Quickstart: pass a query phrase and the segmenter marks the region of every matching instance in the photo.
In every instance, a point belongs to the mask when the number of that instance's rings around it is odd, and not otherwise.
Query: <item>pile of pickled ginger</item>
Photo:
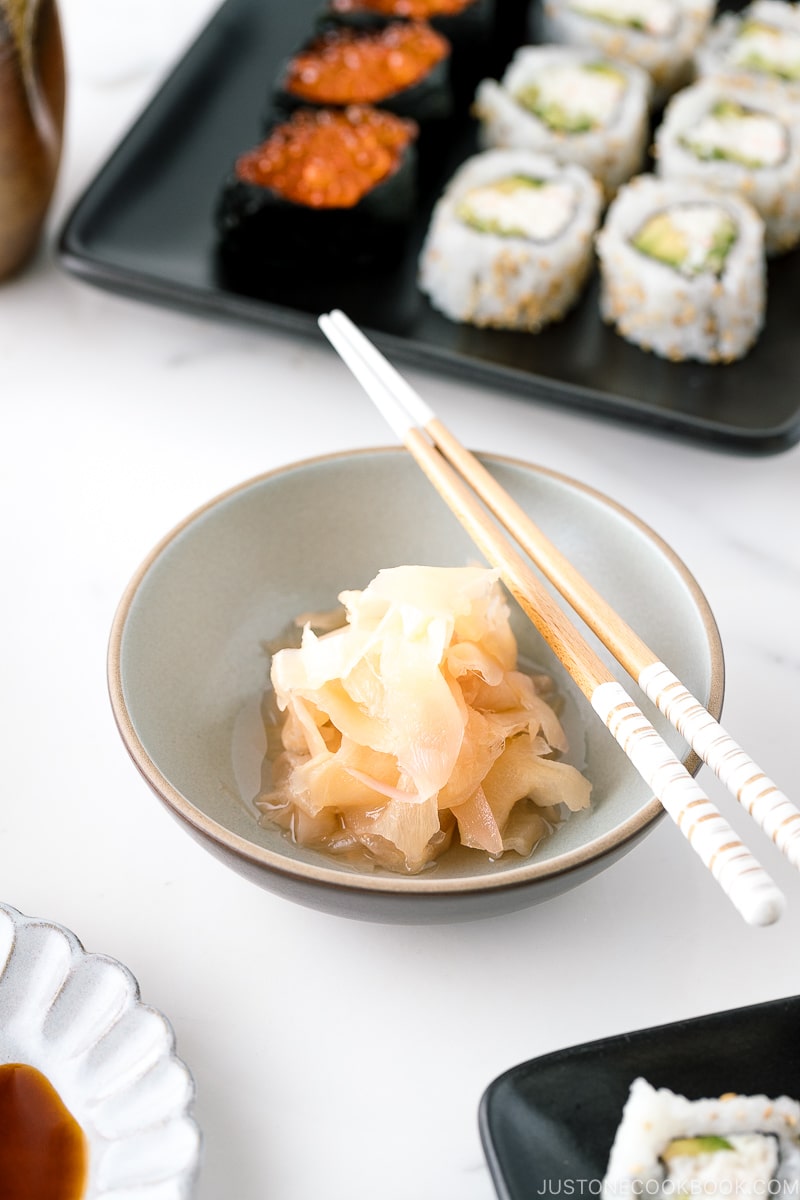
[[[589,805],[590,784],[576,768],[558,759],[568,748],[564,731],[551,703],[552,681],[517,669],[517,643],[509,621],[510,613],[496,570],[403,566],[381,571],[364,590],[341,592],[344,624],[320,636],[306,623],[299,648],[283,648],[273,655],[271,673],[279,735],[270,788],[256,801],[263,815],[289,831],[298,843],[341,853],[354,850],[381,867],[414,874],[457,842],[495,858],[510,850],[527,856],[568,810],[576,811]]]

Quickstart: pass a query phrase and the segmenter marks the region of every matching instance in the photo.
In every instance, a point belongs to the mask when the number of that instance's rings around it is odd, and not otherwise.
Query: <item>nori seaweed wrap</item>
[[[240,156],[224,184],[215,215],[222,256],[229,268],[245,271],[267,268],[313,272],[334,262],[360,267],[391,262],[400,256],[416,202],[416,123],[370,106],[352,106],[345,109],[297,109],[286,121],[276,122],[263,143]]]

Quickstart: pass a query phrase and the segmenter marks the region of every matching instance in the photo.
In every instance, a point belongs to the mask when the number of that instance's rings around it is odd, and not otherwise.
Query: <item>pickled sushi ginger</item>
[[[418,873],[456,842],[496,858],[509,850],[526,856],[567,811],[588,807],[591,787],[579,770],[559,758],[568,748],[564,730],[551,704],[552,684],[548,677],[521,672],[509,608],[496,571],[477,567],[445,568],[402,566],[381,571],[364,590],[341,592],[345,624],[319,636],[307,623],[299,647],[278,650],[272,658],[271,681],[280,735],[270,788],[256,801],[265,818],[278,823],[299,843],[340,853],[354,851],[373,865],[408,873]]]

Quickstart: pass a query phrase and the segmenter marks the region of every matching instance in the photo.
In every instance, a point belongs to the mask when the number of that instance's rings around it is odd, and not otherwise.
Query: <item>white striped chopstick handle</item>
[[[319,326],[481,550],[499,570],[508,587],[592,704],[611,732],[742,916],[753,925],[766,925],[778,919],[785,906],[782,895],[634,703],[578,633],[500,531],[491,525],[472,492],[423,434],[401,402],[395,382],[380,368],[381,356],[363,351],[363,338],[340,313],[320,315]]]
[[[645,780],[651,786],[666,810],[743,917],[752,925],[767,925],[777,920],[784,908],[784,898],[774,883],[667,746],[620,684],[611,682],[599,685],[591,697],[592,706]]]
[[[746,753],[706,710],[677,677],[662,662],[654,662],[641,671],[637,683],[700,756],[793,865],[800,868],[800,811],[760,769]]]

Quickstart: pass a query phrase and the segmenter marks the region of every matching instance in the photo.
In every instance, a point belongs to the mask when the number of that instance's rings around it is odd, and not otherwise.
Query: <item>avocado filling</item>
[[[725,268],[729,253],[737,239],[737,227],[730,215],[720,206],[708,202],[678,206],[655,214],[645,222],[631,240],[632,245],[641,253],[690,277],[706,274],[721,275]]]
[[[771,1135],[755,1133],[728,1134],[724,1137],[709,1135],[676,1139],[668,1144],[661,1156],[666,1172],[666,1177],[680,1195],[710,1195],[724,1194],[743,1197],[766,1196],[770,1194],[769,1185],[774,1178],[778,1167],[778,1152],[777,1139]]]
[[[788,152],[788,133],[782,122],[770,114],[747,108],[733,100],[723,100],[714,104],[709,111],[691,130],[680,139],[683,146],[702,161],[728,161],[753,169],[773,167],[784,161]]]
[[[719,1150],[733,1150],[733,1144],[726,1138],[711,1135],[688,1138],[676,1139],[670,1142],[661,1156],[665,1162],[670,1162],[679,1157],[687,1156],[694,1156],[706,1153],[712,1153]]]
[[[742,26],[730,53],[731,62],[735,65],[789,82],[800,81],[800,35],[757,21],[745,21]]]
[[[471,190],[462,197],[456,208],[456,214],[466,225],[477,232],[507,237],[516,237],[537,241],[546,241],[558,236],[569,224],[575,208],[575,195],[573,186],[566,182],[543,180],[520,175],[512,175]]]
[[[677,13],[673,0],[572,0],[568,7],[575,13],[616,26],[655,36],[670,36],[677,26]]]
[[[602,62],[580,65],[555,65],[542,70],[535,81],[516,93],[516,101],[554,131],[567,134],[584,133],[607,125],[615,115],[625,91],[626,83],[624,74],[613,65]]]

